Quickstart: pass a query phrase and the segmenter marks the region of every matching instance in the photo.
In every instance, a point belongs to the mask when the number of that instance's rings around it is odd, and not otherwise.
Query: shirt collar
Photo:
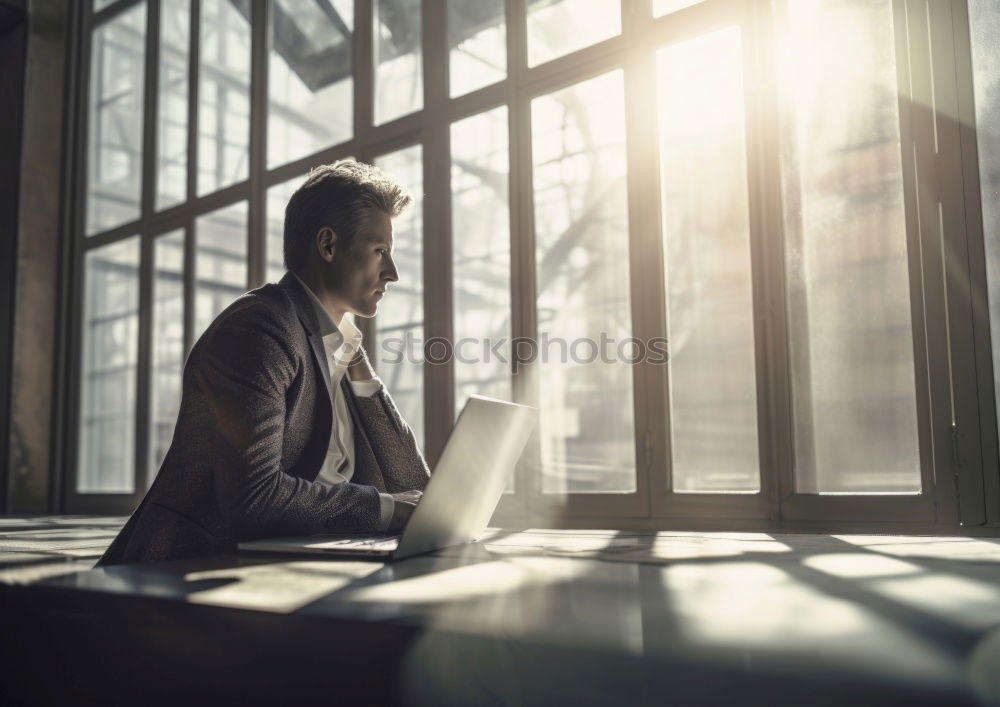
[[[309,302],[313,309],[319,324],[319,333],[325,342],[333,339],[336,343],[335,348],[345,341],[352,342],[355,346],[361,342],[362,335],[353,322],[353,315],[346,313],[343,318],[339,328],[334,322],[329,313],[311,289],[301,279],[294,271],[292,275],[296,278],[306,291]]]

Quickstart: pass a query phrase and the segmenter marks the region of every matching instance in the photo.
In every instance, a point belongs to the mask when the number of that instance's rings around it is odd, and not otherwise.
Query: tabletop
[[[741,533],[530,530],[492,530],[479,542],[393,563],[251,553],[151,564],[88,569],[88,555],[115,524],[104,527],[80,527],[80,535],[43,526],[3,533],[0,550],[0,580],[9,599],[36,606],[71,602],[75,607],[129,600],[148,614],[150,606],[171,606],[171,620],[181,626],[193,611],[231,612],[237,623],[267,633],[279,627],[324,627],[347,642],[384,634],[405,647],[389,661],[396,690],[403,686],[410,702],[471,704],[499,694],[511,704],[582,700],[587,703],[657,702],[666,693],[682,704],[714,704],[739,690],[741,704],[793,704],[806,698],[813,704],[988,704],[1000,702],[1000,541],[986,538]],[[46,537],[63,562],[34,561],[2,565],[8,554],[43,555]],[[372,656],[384,657],[386,640],[373,639]]]

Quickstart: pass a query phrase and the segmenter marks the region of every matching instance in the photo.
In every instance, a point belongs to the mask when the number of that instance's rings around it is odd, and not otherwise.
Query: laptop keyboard
[[[315,543],[310,543],[310,547],[320,549],[355,551],[363,552],[374,551],[394,551],[398,546],[399,536],[393,536],[387,537],[383,535],[373,536],[361,536],[353,535],[351,536],[329,538]]]

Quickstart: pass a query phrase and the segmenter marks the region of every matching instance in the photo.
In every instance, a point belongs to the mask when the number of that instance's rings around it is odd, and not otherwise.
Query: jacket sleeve
[[[200,342],[193,365],[194,383],[205,404],[209,429],[203,431],[213,438],[213,487],[223,516],[238,540],[271,535],[302,535],[334,529],[377,531],[380,517],[380,496],[374,487],[348,483],[333,486],[309,481],[285,473],[280,469],[286,411],[285,399],[302,363],[291,348],[291,332],[285,331],[280,319],[266,308],[254,308],[254,317],[232,316],[216,325],[206,341]]]
[[[409,490],[424,490],[431,474],[424,456],[420,450],[412,431],[403,419],[384,385],[381,389],[368,398],[351,393],[380,469],[388,492],[392,493]]]

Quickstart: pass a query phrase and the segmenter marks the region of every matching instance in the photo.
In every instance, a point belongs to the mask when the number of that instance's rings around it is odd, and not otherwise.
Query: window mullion
[[[201,11],[201,0],[191,0],[190,9],[190,35],[188,75],[188,108],[187,125],[188,131],[187,154],[187,176],[186,203],[192,203],[197,196],[198,154],[198,138],[199,124],[198,105],[200,93],[199,75],[200,59]]]
[[[933,496],[938,521],[958,520],[959,514],[955,472],[952,464],[952,392],[950,388],[947,298],[944,279],[936,174],[934,103],[927,16],[923,5],[899,0],[894,3],[894,20],[897,49],[897,65],[901,68],[899,81],[901,148],[905,195],[904,199],[907,233],[918,401],[921,447],[922,491]]]
[[[980,177],[980,158],[976,128],[976,107],[974,102],[973,37],[968,2],[951,3],[953,15],[953,33],[957,83],[957,113],[961,138],[961,162],[970,268],[969,284],[972,294],[973,341],[977,379],[981,464],[983,472],[982,485],[986,500],[986,515],[988,524],[997,524],[1000,520],[1000,475],[986,471],[1000,467],[998,456],[995,368],[993,364],[986,245],[984,239],[984,213]],[[984,107],[980,114],[986,114],[988,109]]]
[[[425,193],[438,195],[423,211],[423,278],[425,338],[429,340],[440,337],[451,342],[453,332],[452,311],[450,162],[449,127],[447,120],[448,82],[447,2],[422,3],[421,25],[424,81],[423,113],[423,177]],[[425,448],[429,463],[434,464],[442,452],[454,419],[453,363],[450,359],[441,365],[424,364],[424,388],[427,393],[424,400],[425,430]]]
[[[371,163],[374,157],[365,143],[364,139],[372,130],[374,103],[374,27],[373,19],[374,3],[369,0],[355,0],[354,7],[355,22],[352,48],[353,96],[353,142],[357,147],[353,155],[358,161]],[[356,322],[362,333],[370,354],[374,352],[378,344],[374,322],[370,319],[361,319]],[[371,360],[378,373],[378,356],[370,355]]]
[[[926,15],[929,26],[928,40],[931,45],[930,68],[933,87],[935,132],[937,145],[935,165],[939,175],[936,181],[946,299],[951,382],[954,411],[954,427],[952,431],[952,458],[958,486],[960,521],[962,525],[983,525],[986,521],[983,456],[980,435],[994,436],[980,422],[980,394],[992,400],[992,394],[979,390],[973,323],[973,293],[971,285],[968,231],[965,212],[961,124],[953,117],[959,114],[953,10],[954,3],[928,3]],[[986,371],[992,370],[988,363],[984,367]]]
[[[622,3],[622,26],[627,45],[638,47],[624,60],[628,222],[628,239],[631,321],[631,335],[643,343],[642,352],[648,353],[647,344],[656,337],[666,337],[660,286],[662,265],[659,207],[659,159],[657,145],[656,94],[648,88],[656,85],[653,54],[639,39],[651,13],[650,3],[645,0],[634,4]],[[653,494],[662,495],[666,486],[667,450],[665,443],[667,424],[666,365],[653,365],[644,357],[630,367],[633,398],[636,507],[641,515],[650,515]]]
[[[526,195],[530,196],[529,175],[525,175],[525,165],[530,165],[530,160],[525,161],[523,142],[528,139],[526,109],[518,104],[518,82],[525,70],[525,33],[524,4],[519,0],[505,0],[504,19],[506,31],[507,76],[500,84],[507,110],[508,152],[508,183],[507,187],[510,260],[509,286],[510,326],[509,333],[512,338],[522,334],[524,326],[524,311],[532,304],[523,282],[525,257],[524,247]],[[495,517],[501,518],[509,524],[523,523],[533,476],[531,469],[538,467],[535,461],[537,442],[530,440],[513,473],[514,493],[504,495]],[[508,369],[511,380],[511,391],[514,402],[536,405],[536,401],[526,389],[524,376],[516,376]]]
[[[521,88],[526,72],[527,44],[525,3],[521,0],[506,0],[506,14],[509,94],[511,98],[508,116],[509,144],[509,197],[511,241],[510,245],[511,273],[510,280],[511,338],[537,338],[535,264],[532,197],[533,183],[531,156],[531,129],[529,100]],[[538,430],[537,426],[516,467],[514,505],[514,512],[528,513],[536,505],[541,493],[541,462]],[[539,394],[535,375],[537,363],[518,368],[516,375],[512,366],[512,388],[515,402],[535,406],[539,406]]]
[[[140,237],[139,296],[138,302],[139,316],[137,361],[137,376],[135,404],[135,481],[133,495],[133,502],[138,505],[146,491],[148,474],[150,437],[151,403],[152,398],[150,393],[152,366],[152,286],[154,274],[153,252],[154,236],[149,230],[148,224],[144,224]]]
[[[186,203],[190,204],[195,201],[197,196],[199,115],[198,104],[200,94],[199,73],[200,64],[201,0],[191,0],[190,9],[190,35],[188,77],[188,117],[187,168]],[[195,251],[196,247],[193,216],[189,215],[185,222],[183,281],[183,301],[184,347],[185,355],[190,352],[194,344],[195,262]]]
[[[76,493],[79,459],[82,374],[82,353],[83,283],[84,260],[86,239],[85,228],[87,192],[91,167],[89,154],[91,73],[94,67],[93,44],[94,14],[88,11],[76,10],[83,15],[80,25],[80,70],[69,79],[77,81],[76,101],[73,108],[78,119],[74,132],[77,159],[74,165],[75,177],[71,182],[74,199],[68,220],[67,239],[73,244],[71,257],[67,270],[71,275],[68,279],[67,290],[69,295],[65,304],[65,311],[68,317],[64,331],[70,343],[66,352],[69,385],[62,401],[67,412],[63,432],[64,445],[62,458],[56,458],[56,464],[63,461],[70,472],[62,483],[60,512],[74,512],[79,497]]]
[[[135,417],[134,480],[133,500],[137,505],[145,491],[149,453],[149,442],[151,357],[153,253],[153,238],[148,226],[155,207],[157,160],[157,114],[160,58],[159,54],[161,6],[160,0],[147,0],[147,26],[146,33],[142,151],[139,289],[139,317],[136,378]]]
[[[154,211],[157,171],[157,120],[160,56],[160,29],[161,7],[160,0],[147,0],[147,24],[145,48],[146,59],[145,66],[144,89],[142,151],[141,219],[147,222]]]
[[[250,287],[259,287],[265,281],[265,218],[266,196],[264,180],[267,139],[268,81],[268,65],[270,38],[270,3],[265,0],[254,0],[251,9],[251,41],[249,167],[249,188],[250,192],[247,235],[248,241],[248,283]]]
[[[775,15],[769,3],[757,2],[744,17],[744,63],[746,78],[747,151],[754,320],[754,341],[758,403],[758,436],[761,483],[761,513],[773,519],[779,518],[781,499],[794,490],[792,414],[789,405],[791,375],[788,348],[782,207],[780,150],[782,122],[779,104],[775,55]]]
[[[89,43],[88,9],[73,5],[67,12],[67,55],[80,58],[72,65],[68,66],[63,78],[67,85],[63,109],[68,115],[78,117],[64,130],[65,142],[63,148],[66,157],[60,183],[60,192],[66,201],[60,210],[57,235],[66,246],[59,254],[57,270],[60,284],[55,312],[58,319],[56,329],[53,386],[54,421],[49,462],[50,482],[48,497],[50,512],[65,512],[67,491],[74,483],[76,455],[74,430],[77,418],[74,393],[77,376],[75,367],[77,334],[74,324],[78,319],[76,290],[79,280],[75,276],[78,259],[82,196],[85,192],[86,134],[86,91],[87,67],[90,60]],[[8,493],[8,509],[13,499]]]
[[[352,57],[353,61],[354,94],[353,111],[354,139],[360,143],[362,136],[370,132],[373,123],[374,89],[374,52],[373,3],[369,0],[355,0],[354,10],[355,26]],[[362,159],[363,155],[359,154],[357,158]]]

